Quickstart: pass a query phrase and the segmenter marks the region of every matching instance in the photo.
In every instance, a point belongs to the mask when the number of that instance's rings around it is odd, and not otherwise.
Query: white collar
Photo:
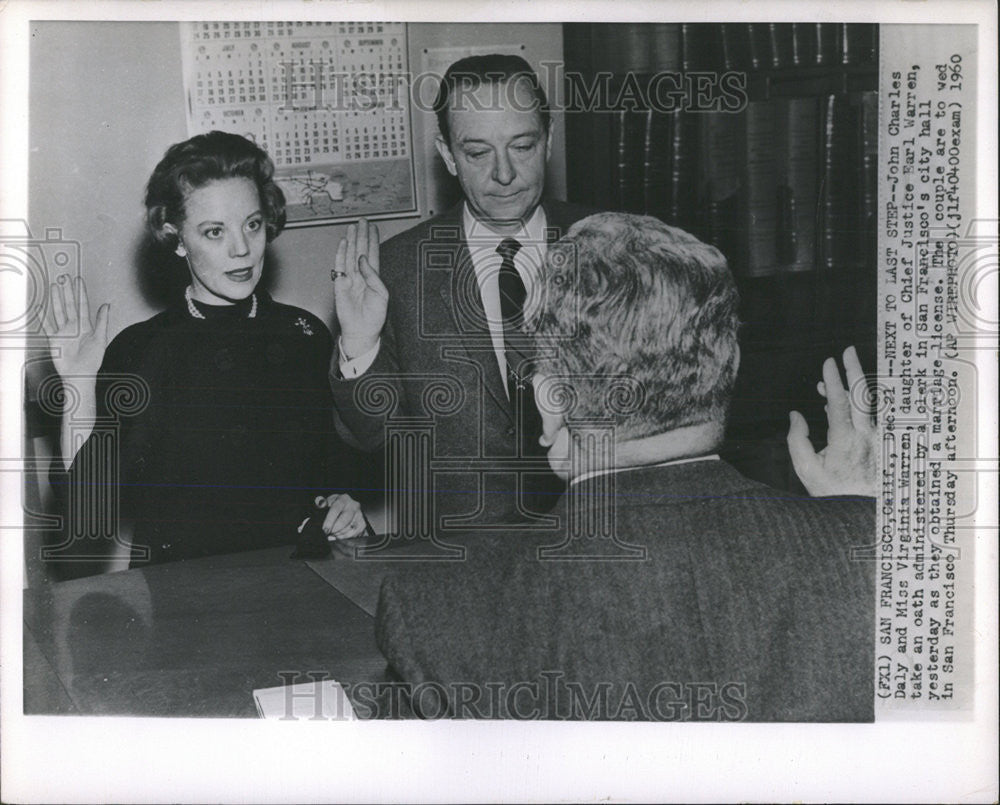
[[[720,460],[720,456],[716,454],[672,460],[653,464],[639,465],[633,466],[598,470],[587,472],[575,478],[569,482],[569,487],[587,479],[598,476],[608,474],[615,474],[629,471],[663,467],[703,461],[716,460]]]

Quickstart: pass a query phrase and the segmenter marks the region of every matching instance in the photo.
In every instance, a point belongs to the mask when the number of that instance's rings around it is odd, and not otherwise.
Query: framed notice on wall
[[[218,129],[249,137],[268,152],[276,166],[276,178],[286,195],[288,226],[322,225],[366,216],[374,219],[417,215],[410,109],[406,29],[405,23],[369,22],[263,22],[208,22],[180,23],[188,129],[190,136]]]

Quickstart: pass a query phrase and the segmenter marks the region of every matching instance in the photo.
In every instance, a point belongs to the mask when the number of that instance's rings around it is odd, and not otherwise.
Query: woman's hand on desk
[[[95,320],[91,319],[89,300],[83,279],[78,277],[74,283],[68,275],[62,275],[49,287],[48,314],[43,323],[43,328],[49,340],[50,351],[54,366],[61,377],[95,376],[101,366],[108,343],[110,305],[106,303],[99,307]]]
[[[868,394],[863,372],[854,346],[844,351],[843,358],[848,387],[844,388],[836,361],[830,357],[823,364],[823,381],[818,384],[818,392],[827,399],[826,411],[828,422],[827,446],[816,454],[808,438],[809,428],[804,418],[797,410],[790,413],[790,427],[787,440],[794,469],[809,493],[814,496],[857,495],[874,497],[877,493],[877,470],[875,457],[878,446],[878,436],[873,419],[859,401],[867,402]],[[855,390],[853,396],[847,389]]]
[[[348,495],[344,494],[334,494],[327,497],[318,496],[315,500],[315,505],[319,508],[328,510],[321,526],[329,541],[354,538],[365,532],[365,521],[360,504]]]

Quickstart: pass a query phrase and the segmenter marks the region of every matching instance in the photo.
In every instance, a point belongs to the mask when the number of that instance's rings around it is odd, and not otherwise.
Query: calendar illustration
[[[372,218],[404,217],[417,214],[405,23],[371,22],[293,22],[265,21],[257,22],[184,22],[180,27],[188,128],[190,136],[218,129],[247,136],[268,152],[276,166],[276,179],[285,194],[289,227],[328,224],[365,216]]]

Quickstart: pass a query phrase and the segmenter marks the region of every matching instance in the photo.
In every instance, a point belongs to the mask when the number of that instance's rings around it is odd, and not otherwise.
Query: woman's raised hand
[[[54,366],[61,377],[82,376],[96,376],[103,360],[108,343],[110,305],[106,303],[101,305],[97,312],[96,319],[92,321],[88,296],[83,279],[78,277],[74,283],[68,275],[62,275],[49,286],[48,313],[43,322],[43,328],[49,340],[50,351]]]
[[[339,243],[331,276],[334,281],[335,308],[340,330],[341,348],[348,358],[358,357],[375,347],[385,322],[389,293],[379,276],[379,235],[377,226],[361,218],[357,224],[351,224],[346,237]]]

